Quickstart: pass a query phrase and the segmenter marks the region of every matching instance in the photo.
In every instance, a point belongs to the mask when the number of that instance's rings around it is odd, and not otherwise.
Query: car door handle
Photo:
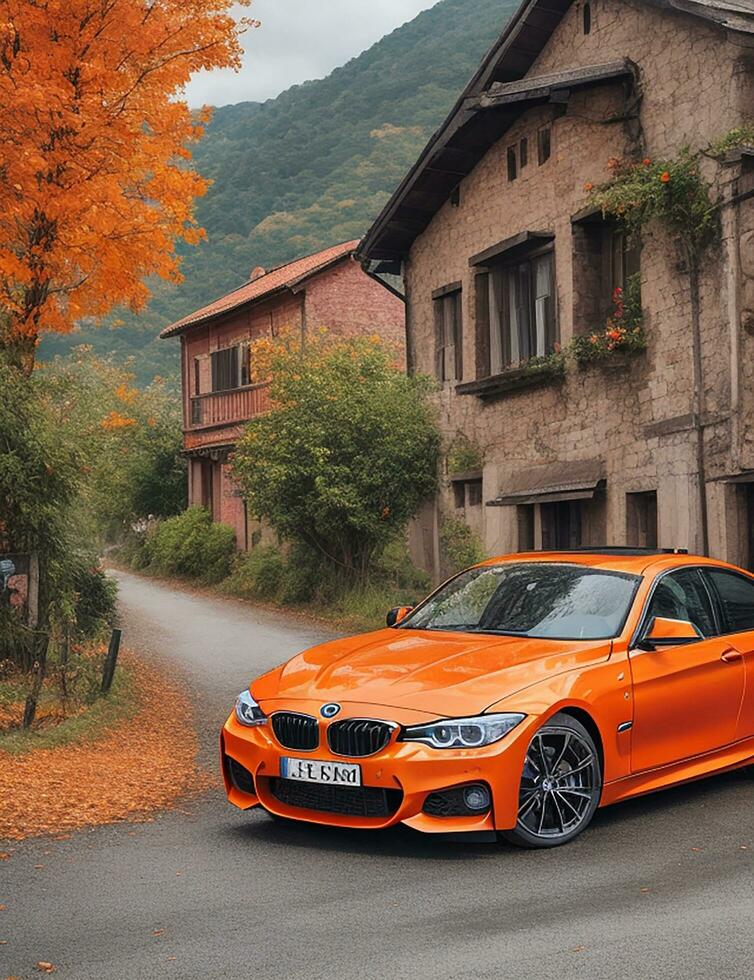
[[[721,656],[721,660],[726,663],[736,663],[743,660],[743,654],[739,651],[731,648],[731,649],[725,651]]]

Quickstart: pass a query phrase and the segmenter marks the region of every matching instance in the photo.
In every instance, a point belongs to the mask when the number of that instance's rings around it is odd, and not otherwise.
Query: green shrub
[[[251,420],[240,441],[233,462],[234,473],[244,492],[251,513],[266,520],[285,540],[305,544],[318,566],[325,556],[337,574],[344,573],[352,580],[366,581],[376,558],[436,489],[439,440],[427,379],[407,376],[394,365],[394,353],[376,338],[340,340],[324,337],[308,339],[305,350],[279,342],[256,345],[253,359],[260,376],[271,375],[271,410]],[[289,594],[304,596],[311,588],[309,564],[290,568]]]
[[[483,560],[485,556],[482,544],[477,534],[462,520],[455,518],[445,518],[442,523],[440,531],[441,550],[444,567],[452,574],[477,563]]]
[[[147,546],[150,556],[150,567],[162,573],[186,576],[208,584],[216,583],[229,576],[235,552],[235,533],[228,525],[213,522],[210,514],[204,508],[192,507],[183,513],[159,523],[149,534]]]
[[[223,583],[223,590],[236,595],[271,600],[276,598],[280,590],[285,568],[285,560],[281,551],[273,546],[266,545],[258,547],[247,553],[240,554],[235,561],[231,575]]]
[[[312,602],[329,604],[345,584],[330,563],[305,545],[296,543],[289,549],[281,582],[279,598],[280,603],[294,605]]]
[[[373,578],[381,587],[386,586],[398,592],[406,592],[405,602],[414,602],[423,597],[429,592],[431,585],[431,578],[429,574],[413,564],[406,541],[399,537],[389,543],[378,560]]]
[[[115,581],[107,577],[104,571],[93,562],[82,557],[75,563],[71,577],[71,586],[75,594],[75,624],[79,633],[85,638],[97,638],[115,621],[117,595],[117,585]]]

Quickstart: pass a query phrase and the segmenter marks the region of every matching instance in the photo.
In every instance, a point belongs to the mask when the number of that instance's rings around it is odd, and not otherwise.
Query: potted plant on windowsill
[[[636,273],[628,279],[625,290],[619,287],[614,290],[612,298],[613,308],[604,325],[600,329],[573,339],[571,349],[576,363],[582,368],[595,364],[600,364],[606,367],[619,368],[626,366],[632,356],[645,350],[647,345],[644,331],[641,301],[640,274]]]

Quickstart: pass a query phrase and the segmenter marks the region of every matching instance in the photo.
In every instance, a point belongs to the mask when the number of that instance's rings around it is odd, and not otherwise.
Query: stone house
[[[486,553],[605,544],[688,548],[754,567],[754,147],[742,141],[723,155],[701,157],[703,178],[710,184],[720,228],[702,261],[697,288],[667,227],[649,223],[636,243],[590,204],[590,187],[607,181],[609,158],[636,161],[674,159],[684,147],[702,151],[736,128],[754,122],[754,2],[749,0],[525,0],[358,248],[359,256],[370,272],[401,272],[405,280],[409,369],[438,378],[437,408],[447,449],[440,499],[422,512],[411,533],[415,559],[439,576],[442,570],[437,530],[448,517],[462,517],[481,536]],[[638,289],[646,349],[580,365],[556,352],[572,349],[573,340],[604,329],[618,287]]]
[[[232,477],[229,458],[247,422],[268,408],[267,384],[252,383],[251,346],[255,340],[291,331],[304,337],[323,328],[332,334],[346,336],[378,334],[384,339],[405,348],[404,306],[401,298],[389,287],[369,276],[354,258],[356,241],[337,245],[271,270],[254,268],[247,283],[162,330],[161,338],[180,338],[184,436],[184,454],[188,459],[188,504],[208,507],[215,520],[234,527],[238,548],[246,550],[261,538],[262,528],[250,515]]]

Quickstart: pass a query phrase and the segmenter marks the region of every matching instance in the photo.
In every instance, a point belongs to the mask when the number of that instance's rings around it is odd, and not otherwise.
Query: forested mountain
[[[80,343],[92,343],[98,351],[133,357],[139,379],[146,382],[155,374],[174,374],[177,364],[178,343],[156,340],[158,329],[245,281],[252,266],[269,267],[331,244],[361,236],[458,96],[462,88],[520,0],[443,0],[325,78],[299,85],[264,103],[242,103],[217,109],[203,141],[194,150],[194,165],[215,183],[197,206],[198,220],[207,231],[207,241],[194,249],[184,249],[184,282],[179,288],[156,285],[150,306],[140,317],[120,313],[118,329],[85,327],[70,337],[46,337],[41,354],[46,358]]]

